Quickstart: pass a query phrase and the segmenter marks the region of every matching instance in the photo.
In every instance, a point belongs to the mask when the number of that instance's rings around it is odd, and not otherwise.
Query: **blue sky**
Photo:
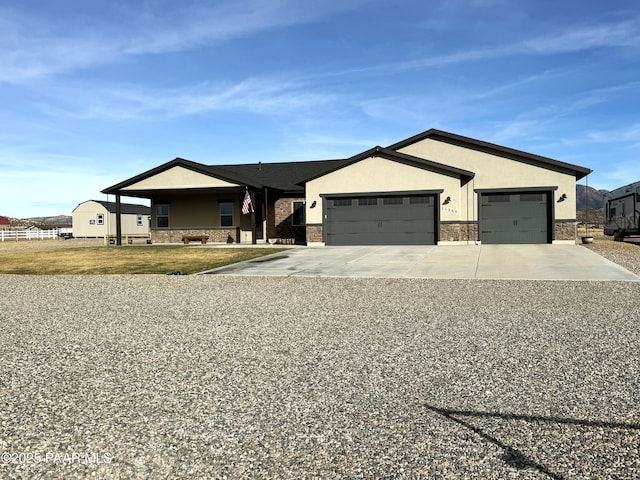
[[[15,217],[70,214],[77,204],[89,199],[105,199],[102,189],[179,156],[207,164],[309,160],[349,157],[377,145],[386,146],[433,127],[592,168],[589,185],[609,190],[640,179],[640,5],[638,1],[456,0],[439,1],[291,0],[152,1],[84,0],[0,0],[0,214]]]

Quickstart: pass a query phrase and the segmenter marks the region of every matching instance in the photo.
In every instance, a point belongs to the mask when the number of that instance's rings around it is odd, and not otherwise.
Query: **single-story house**
[[[106,236],[115,236],[117,232],[117,206],[115,202],[95,200],[88,200],[78,205],[72,212],[72,219],[73,235],[78,238],[102,238]],[[122,228],[121,235],[138,236],[150,235],[150,221],[151,211],[150,207],[144,205],[121,203],[120,223]]]
[[[574,243],[576,236],[576,181],[591,173],[590,169],[534,154],[435,129],[431,129],[386,147],[378,146],[349,158],[333,160],[225,165],[208,165],[178,158],[105,189],[103,193],[115,195],[118,203],[121,195],[151,199],[151,235],[154,242],[180,242],[183,235],[208,235],[211,241],[249,243],[289,239],[312,245],[487,243],[511,244],[528,243]],[[242,209],[248,191],[253,209]]]

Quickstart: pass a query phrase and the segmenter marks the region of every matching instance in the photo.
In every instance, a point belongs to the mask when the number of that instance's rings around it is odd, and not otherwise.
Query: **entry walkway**
[[[458,279],[515,279],[538,280],[607,280],[640,281],[640,277],[584,247],[569,245],[466,245],[462,246],[355,246],[297,247],[287,251],[205,272],[209,274],[269,276],[369,277],[378,278],[435,278]]]

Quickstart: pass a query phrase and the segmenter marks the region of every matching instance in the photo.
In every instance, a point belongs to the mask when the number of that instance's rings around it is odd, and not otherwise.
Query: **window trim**
[[[99,225],[104,225],[105,221],[105,217],[103,213],[97,213],[96,216],[96,224]]]

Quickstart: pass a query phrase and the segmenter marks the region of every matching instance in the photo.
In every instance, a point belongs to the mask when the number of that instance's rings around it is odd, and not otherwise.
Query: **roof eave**
[[[395,151],[388,148],[377,146],[347,159],[341,164],[332,169],[303,180],[299,185],[303,185],[310,181],[336,171],[370,157],[379,156],[393,161],[397,161],[421,168],[437,170],[460,177],[465,182],[471,179],[475,176],[474,172],[456,168],[436,162]]]
[[[575,175],[577,181],[593,171],[588,168],[527,152],[456,134],[436,129],[430,129],[426,131],[413,136],[387,147],[388,149],[396,151],[428,138],[442,141],[467,148],[471,147],[481,151],[485,151],[511,159],[519,159],[523,161],[528,161],[555,167],[559,170],[563,170]]]
[[[122,189],[158,174],[176,166],[180,166],[201,174],[229,182],[243,185],[257,189],[264,188],[261,184],[239,178],[231,178],[226,175],[222,175],[212,172],[212,169],[206,165],[178,157],[161,165],[100,191],[101,193],[108,194],[118,194],[128,196],[136,196],[134,191],[123,191]]]

